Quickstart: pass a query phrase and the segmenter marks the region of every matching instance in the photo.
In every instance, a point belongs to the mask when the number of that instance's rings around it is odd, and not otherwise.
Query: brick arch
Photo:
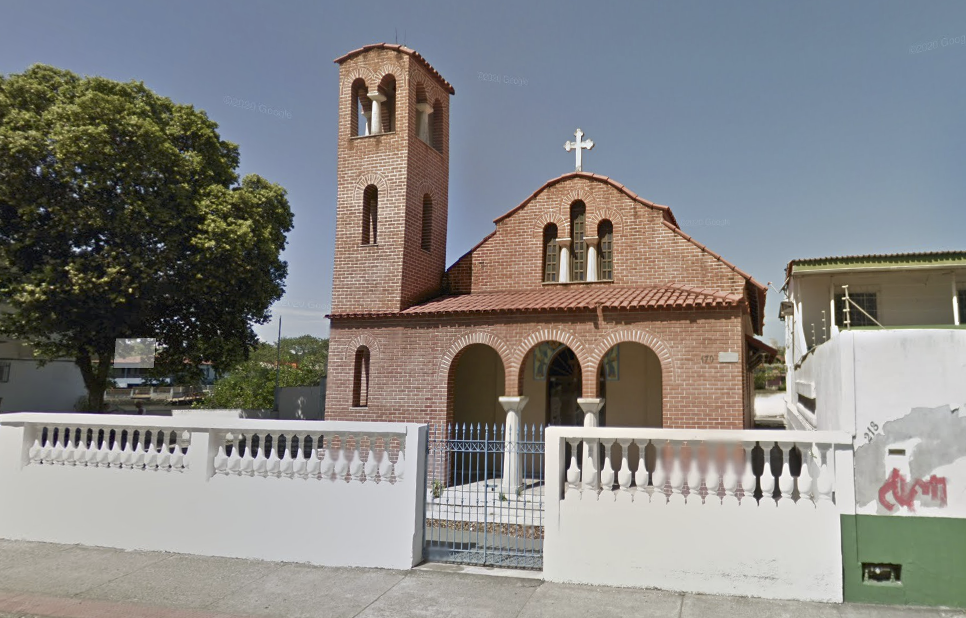
[[[380,350],[379,341],[374,337],[367,333],[362,333],[350,341],[343,349],[342,357],[344,361],[349,359],[349,354],[354,354],[357,349],[362,346],[366,346],[370,351],[371,362],[375,361],[375,357]]]
[[[446,352],[441,358],[437,371],[437,377],[448,377],[454,362],[465,348],[474,344],[481,344],[489,346],[497,352],[503,363],[505,372],[511,364],[512,357],[509,346],[500,338],[487,331],[477,330],[459,336],[450,345]]]
[[[434,100],[438,99],[442,101],[445,97],[443,92],[432,79],[425,77],[415,68],[410,70],[408,78],[414,97],[419,85],[422,86],[428,103],[432,104]]]
[[[389,185],[387,180],[381,175],[375,172],[366,172],[360,176],[356,182],[355,199],[355,203],[362,204],[363,196],[366,187],[370,185],[375,185],[379,191],[379,198],[381,203],[389,193]]]
[[[551,223],[557,224],[558,233],[563,231],[567,224],[567,220],[558,213],[554,211],[547,211],[536,220],[535,227],[535,231],[541,234],[546,226]]]
[[[434,207],[439,203],[439,201],[436,188],[428,181],[423,181],[417,186],[415,197],[418,198],[420,204],[422,204],[422,199],[427,193],[432,200]]]
[[[582,376],[586,375],[588,366],[587,361],[590,357],[587,349],[577,336],[566,330],[550,327],[552,328],[542,328],[527,335],[515,349],[511,360],[513,379],[512,386],[508,380],[507,384],[508,396],[518,395],[522,390],[523,375],[522,370],[524,360],[529,352],[540,343],[554,341],[564,344],[574,353],[581,367]],[[512,371],[508,368],[507,375],[509,380]],[[514,393],[509,392],[511,388],[517,389]]]
[[[602,207],[591,212],[588,212],[587,221],[587,228],[589,233],[591,229],[595,235],[597,227],[602,220],[610,220],[614,227],[614,234],[621,234],[623,231],[623,225],[624,221],[622,213],[618,209],[607,206]]]
[[[349,70],[344,76],[340,88],[341,96],[350,96],[352,83],[357,79],[361,78],[365,81],[368,88],[378,85],[379,80],[375,76],[375,75],[369,68],[362,66],[356,66]]]
[[[372,71],[375,78],[375,82],[374,86],[378,86],[386,75],[392,75],[396,82],[397,88],[402,85],[406,85],[409,77],[407,72],[405,72],[401,66],[396,64],[384,64]]]
[[[603,356],[615,345],[626,342],[639,343],[651,349],[659,359],[661,366],[664,409],[667,410],[667,400],[668,386],[674,381],[674,362],[670,349],[663,341],[647,331],[637,328],[621,328],[612,332],[596,343],[588,363],[593,369],[593,392],[596,393],[597,377]]]

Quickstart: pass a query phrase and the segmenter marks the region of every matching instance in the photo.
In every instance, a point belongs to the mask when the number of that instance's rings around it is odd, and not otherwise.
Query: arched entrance
[[[598,371],[598,396],[604,399],[604,406],[600,414],[600,425],[615,427],[654,427],[659,428],[663,426],[663,378],[660,360],[654,351],[642,344],[634,342],[622,342],[611,348],[601,359]]]
[[[577,404],[577,399],[582,396],[582,374],[580,361],[572,349],[558,341],[546,341],[538,344],[528,351],[520,368],[519,393],[529,399],[522,413],[522,422],[529,426],[552,425],[583,425],[583,413]]]
[[[581,394],[582,377],[580,365],[574,353],[568,347],[562,347],[554,353],[548,367],[546,385],[546,404],[545,425],[563,425],[576,426],[583,425],[583,412],[577,404],[577,399]]]
[[[485,344],[472,344],[460,350],[450,369],[451,427],[445,428],[445,434],[442,438],[465,446],[477,441],[488,440],[502,445],[502,427],[506,418],[506,413],[498,399],[505,394],[505,373],[503,361],[496,350]],[[436,476],[445,479],[447,486],[458,486],[500,477],[502,470],[503,458],[474,451],[468,448],[454,453],[447,452],[445,458],[438,458]]]

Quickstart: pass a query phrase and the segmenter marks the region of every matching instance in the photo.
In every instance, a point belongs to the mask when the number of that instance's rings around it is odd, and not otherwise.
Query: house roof
[[[917,266],[921,267],[966,266],[966,251],[933,251],[929,252],[894,253],[890,254],[872,254],[845,256],[834,256],[791,260],[786,267],[786,278],[791,276],[792,272],[803,272],[825,270],[880,269],[884,268]]]
[[[359,317],[420,316],[462,314],[564,312],[594,311],[598,309],[617,310],[659,310],[728,308],[740,306],[743,296],[738,294],[671,284],[649,288],[616,286],[609,284],[569,286],[561,284],[545,286],[541,289],[503,292],[484,292],[460,295],[439,297],[396,313],[348,313],[338,314],[333,317]]]
[[[342,63],[365,52],[376,49],[384,49],[394,51],[408,55],[414,59],[420,64],[448,91],[450,95],[455,95],[455,89],[448,81],[444,79],[438,71],[431,65],[416,51],[403,45],[383,43],[378,43],[365,46],[349,52],[335,59],[334,62],[341,65]]]

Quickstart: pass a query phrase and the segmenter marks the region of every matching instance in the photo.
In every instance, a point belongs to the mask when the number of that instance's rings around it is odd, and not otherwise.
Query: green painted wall
[[[966,519],[861,515],[842,515],[842,541],[844,576],[844,601],[849,602],[942,606],[966,608]],[[901,584],[862,582],[862,562],[898,564],[902,565]]]

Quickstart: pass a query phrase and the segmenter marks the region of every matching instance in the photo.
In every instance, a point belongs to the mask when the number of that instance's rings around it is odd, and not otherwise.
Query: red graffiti
[[[898,469],[893,469],[890,475],[880,488],[878,498],[881,505],[891,512],[895,509],[897,505],[905,507],[914,512],[914,502],[917,493],[937,501],[940,507],[945,507],[947,503],[946,486],[946,478],[933,475],[928,479],[919,479],[911,482],[902,476]],[[887,499],[891,492],[896,505]]]

